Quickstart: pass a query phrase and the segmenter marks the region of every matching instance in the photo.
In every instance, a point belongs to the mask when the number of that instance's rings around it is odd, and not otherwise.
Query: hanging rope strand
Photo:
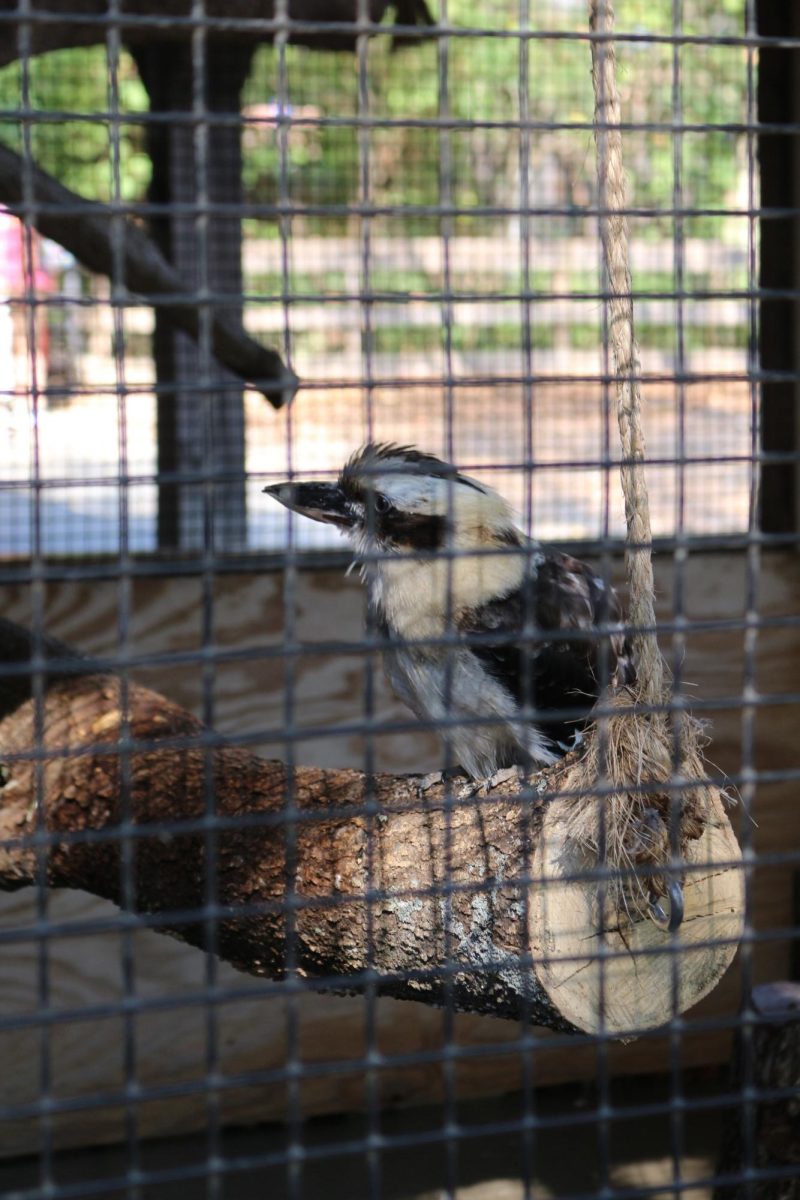
[[[628,247],[625,176],[623,168],[619,97],[616,82],[616,57],[613,43],[614,13],[610,0],[590,0],[590,25],[593,32],[610,36],[592,40],[592,73],[595,97],[595,130],[600,208],[605,211],[601,219],[601,234],[610,294],[610,339],[617,378],[617,410],[622,450],[621,479],[625,505],[627,529],[626,565],[630,587],[629,613],[640,697],[653,705],[661,702],[664,683],[663,663],[655,633],[654,586],[651,557],[651,530],[647,487],[644,471],[645,442],[641,417],[640,364],[634,329]]]

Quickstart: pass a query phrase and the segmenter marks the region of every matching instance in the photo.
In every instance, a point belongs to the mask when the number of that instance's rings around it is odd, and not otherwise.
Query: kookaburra
[[[367,444],[347,461],[336,482],[286,482],[263,489],[292,511],[338,527],[353,542],[375,629],[384,637],[386,673],[397,694],[427,726],[435,728],[448,740],[452,757],[473,779],[487,779],[503,768],[550,764],[575,744],[603,684],[630,682],[632,672],[617,593],[585,563],[532,541],[515,526],[509,505],[497,492],[436,457],[405,445]]]

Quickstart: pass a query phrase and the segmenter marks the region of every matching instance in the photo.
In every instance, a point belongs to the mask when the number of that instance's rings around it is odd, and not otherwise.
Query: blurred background
[[[69,50],[25,63],[24,93],[36,119],[22,125],[14,114],[24,89],[21,63],[0,70],[0,137],[76,192],[170,227],[172,256],[188,283],[198,284],[198,247],[206,238],[206,277],[220,308],[239,313],[252,336],[282,352],[304,383],[296,404],[279,415],[255,392],[217,371],[206,349],[164,372],[153,359],[154,310],[127,294],[121,307],[110,303],[110,282],[86,272],[61,248],[34,237],[32,276],[26,277],[16,221],[2,217],[5,374],[0,383],[0,474],[20,486],[0,493],[0,548],[21,555],[32,549],[30,463],[35,455],[40,504],[35,538],[44,553],[117,552],[122,504],[127,550],[152,550],[168,541],[198,546],[203,518],[185,486],[180,530],[159,526],[155,473],[209,466],[211,444],[228,443],[219,466],[234,476],[209,501],[238,511],[220,530],[218,551],[278,549],[286,539],[286,515],[259,493],[264,481],[297,471],[334,471],[366,437],[412,442],[490,475],[542,538],[595,538],[624,530],[617,487],[606,488],[605,462],[616,457],[616,431],[608,422],[592,103],[584,0],[556,0],[536,6],[536,29],[545,36],[521,42],[517,6],[454,0],[447,19],[473,36],[417,39],[398,51],[387,37],[362,38],[352,54],[299,46],[258,46],[235,88],[236,116],[205,135],[210,214],[198,211],[199,166],[190,111],[172,131],[167,152],[152,110],[177,98],[158,96],[140,50],[117,52],[110,77],[106,45]],[[670,42],[676,17],[671,1],[621,0],[617,25],[635,39],[619,43],[636,314],[646,384],[655,533],[736,534],[747,529],[753,404],[747,372],[756,180],[748,170],[748,123],[754,107],[751,53],[734,39],[744,28],[745,0],[689,0],[681,5],[684,43]],[[336,545],[332,530],[298,522],[298,545]],[[211,414],[222,387],[228,416],[221,436]],[[240,184],[213,182],[241,154]],[[172,459],[165,445],[171,420],[184,447]],[[167,201],[187,203],[187,213],[164,217]]]

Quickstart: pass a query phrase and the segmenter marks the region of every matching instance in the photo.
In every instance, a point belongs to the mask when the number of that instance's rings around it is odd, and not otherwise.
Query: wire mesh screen
[[[225,60],[209,29],[207,83],[199,84],[186,46],[173,46],[170,95],[143,62],[157,52],[119,33],[118,44],[25,58],[4,70],[5,144],[32,157],[70,189],[150,221],[188,291],[200,287],[257,339],[286,349],[304,385],[303,404],[291,412],[293,461],[304,469],[334,470],[366,436],[421,443],[492,471],[513,502],[523,505],[519,445],[536,443],[533,497],[541,537],[595,538],[623,526],[615,493],[604,506],[603,461],[614,449],[603,396],[603,292],[592,141],[593,101],[581,0],[536,13],[539,37],[520,42],[515,6],[498,9],[496,30],[458,16],[450,40],[422,39],[403,52],[392,51],[391,34],[363,40],[351,53],[264,44],[244,63]],[[650,455],[656,532],[740,533],[747,528],[751,406],[748,384],[748,60],[741,48],[742,4],[712,19],[701,6],[685,20],[699,31],[675,53],[671,6],[625,18],[634,37],[620,45],[633,206],[630,215],[639,336],[651,385]],[[17,227],[6,218],[8,251],[6,329],[7,476],[27,486],[33,441],[27,402],[33,373],[42,400],[35,441],[44,482],[37,517],[41,547],[48,554],[118,550],[119,475],[131,476],[124,492],[130,550],[152,550],[158,543],[156,470],[203,470],[213,445],[219,471],[247,472],[246,494],[223,542],[279,550],[285,542],[285,521],[256,495],[263,473],[285,471],[288,434],[260,394],[219,373],[210,345],[162,347],[160,373],[153,356],[154,308],[137,302],[119,260],[121,294],[56,243],[35,237],[27,276]],[[191,415],[170,414],[183,461],[168,462],[166,417],[155,402],[176,374],[186,376]],[[31,551],[31,502],[23,487],[7,495],[2,516],[14,552]],[[211,387],[238,415],[209,430],[198,418],[196,397]],[[199,489],[182,485],[183,541],[202,544]],[[296,535],[317,545],[333,545],[335,534],[309,526]],[[35,329],[26,329],[24,296],[36,304]]]
[[[618,0],[615,31],[590,25],[587,0],[298,3],[20,3],[0,8],[0,805],[0,1193],[18,1200],[186,1195],[478,1200],[559,1197],[794,1197],[800,1188],[800,819],[797,814],[798,621],[796,363],[800,29],[791,8],[752,0]],[[655,570],[655,631],[633,621],[625,561],[642,555],[620,487],[619,397],[640,373]],[[615,361],[615,283],[604,254],[612,204],[598,179],[609,133],[601,71],[616,51],[633,311],[642,371]],[[642,646],[657,632],[670,678],[663,694],[645,688]],[[622,784],[614,756],[636,729]]]

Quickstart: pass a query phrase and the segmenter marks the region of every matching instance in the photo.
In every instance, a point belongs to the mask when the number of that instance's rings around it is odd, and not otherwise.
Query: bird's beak
[[[320,482],[286,482],[265,487],[263,491],[291,510],[317,521],[335,525],[341,528],[350,528],[353,524],[353,516],[348,506],[344,492],[337,484]]]

